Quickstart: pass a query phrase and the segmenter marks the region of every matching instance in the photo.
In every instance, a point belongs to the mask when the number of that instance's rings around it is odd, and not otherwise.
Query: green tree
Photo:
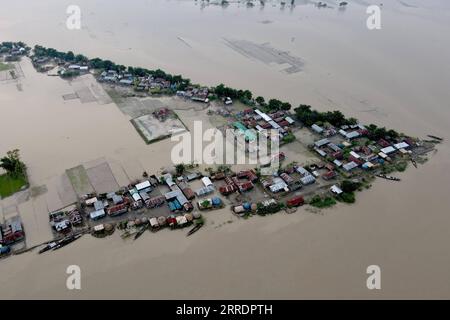
[[[352,192],[357,190],[361,185],[359,182],[356,182],[348,180],[344,180],[341,185],[341,189],[346,193],[352,193]]]
[[[253,95],[251,91],[247,90],[244,90],[242,93],[242,98],[249,100],[252,100]]]
[[[287,102],[283,102],[281,105],[281,109],[286,111],[290,110],[292,106],[291,105],[291,104]]]
[[[271,110],[276,111],[280,109],[282,105],[282,102],[280,100],[276,99],[270,99],[268,103],[268,106]]]
[[[73,61],[75,58],[75,56],[73,52],[72,51],[69,51],[64,55],[64,59],[67,61]]]
[[[75,61],[78,63],[87,63],[89,61],[87,57],[81,54],[79,54],[75,56]]]
[[[351,118],[347,119],[347,125],[356,125],[358,122],[359,121],[355,118],[353,117],[349,117]]]
[[[24,163],[20,160],[19,149],[14,149],[16,150],[8,151],[6,156],[1,158],[0,161],[0,167],[4,169],[7,173],[8,174],[15,177],[25,177],[26,173],[26,167]]]
[[[175,167],[177,175],[180,176],[185,172],[185,168],[186,169],[184,164],[180,163],[181,164],[177,164]]]
[[[264,97],[260,96],[258,96],[255,100],[259,105],[263,106],[265,105],[265,101]]]

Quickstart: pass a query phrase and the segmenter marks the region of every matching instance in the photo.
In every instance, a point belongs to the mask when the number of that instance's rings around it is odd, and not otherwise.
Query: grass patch
[[[7,64],[0,62],[0,71],[3,71],[12,69],[14,67],[10,64]]]
[[[4,198],[9,196],[21,190],[21,188],[27,185],[27,181],[26,178],[22,177],[14,178],[7,174],[2,174],[4,175],[0,175],[0,197]]]

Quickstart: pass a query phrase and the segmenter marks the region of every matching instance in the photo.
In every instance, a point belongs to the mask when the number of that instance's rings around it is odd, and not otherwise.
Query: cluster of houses
[[[27,54],[27,48],[21,46],[17,44],[13,43],[11,47],[2,45],[0,45],[0,55],[4,55],[4,61],[7,62],[11,62],[20,60],[20,56],[21,57]]]
[[[187,225],[195,218],[200,218],[198,213],[189,214],[194,208],[191,201],[195,196],[193,191],[189,188],[182,185],[184,177],[180,177],[176,179],[169,173],[161,176],[159,179],[155,176],[133,185],[130,185],[126,191],[122,194],[110,193],[106,195],[106,200],[99,200],[95,198],[87,199],[86,204],[94,207],[89,215],[91,220],[98,220],[104,217],[108,216],[112,217],[121,215],[131,210],[134,211],[142,208],[153,209],[160,207],[166,204],[171,214],[161,215],[157,217],[152,217],[148,220],[151,227],[155,229],[165,225],[172,227],[179,227]],[[158,185],[162,186],[165,185],[169,190],[165,193],[152,196],[152,192],[158,188]],[[195,173],[195,179],[199,177]]]
[[[85,213],[88,220],[95,221],[100,220],[106,217],[114,217],[122,215],[128,212],[137,210],[142,208],[153,209],[166,205],[169,210],[166,214],[157,218],[158,225],[162,224],[164,218],[168,225],[174,225],[174,221],[183,222],[177,220],[178,215],[190,220],[190,216],[186,218],[186,214],[193,211],[194,207],[192,201],[196,196],[201,197],[214,192],[216,190],[214,185],[209,177],[203,176],[199,173],[191,173],[184,176],[174,178],[171,173],[167,173],[158,178],[154,175],[138,183],[130,185],[124,190],[99,195],[91,194],[84,196],[80,201],[79,207]],[[82,216],[75,205],[63,211],[54,212],[50,213],[50,223],[54,231],[58,233],[64,234],[71,230],[71,228],[82,223]],[[200,210],[219,208],[223,206],[222,200],[217,196],[206,199],[199,199],[197,205]],[[197,190],[193,191],[189,186],[189,182],[197,179],[201,180],[203,186]],[[198,213],[193,213],[191,218],[199,218]],[[155,219],[152,218],[150,222],[156,225]],[[251,179],[256,179],[256,175],[252,174]],[[166,187],[168,191],[162,192]],[[171,219],[170,223],[167,219]]]
[[[348,140],[351,140],[362,136],[367,135],[368,131],[364,126],[360,124],[350,125],[345,125],[338,129],[330,125],[325,126],[323,127],[316,124],[312,124],[311,128],[314,132],[325,137],[330,137],[336,135],[338,132],[342,136]]]
[[[145,207],[150,210],[167,204],[169,210],[165,213],[159,210],[159,218],[150,218],[153,222],[152,226],[159,226],[165,224],[172,226],[179,226],[184,225],[200,215],[194,209],[193,200],[198,197],[197,206],[200,211],[223,207],[223,201],[217,196],[205,197],[217,191],[224,196],[239,193],[244,193],[253,189],[259,179],[254,170],[244,170],[237,173],[216,172],[209,177],[198,173],[191,173],[180,176],[174,176],[170,173],[163,174],[160,178],[153,175],[138,183],[130,185],[124,190],[85,198],[82,203],[82,207],[90,220],[96,221],[108,216],[112,217]],[[336,178],[338,169],[350,172],[357,168],[369,169],[379,165],[385,161],[390,161],[393,154],[408,154],[413,142],[407,139],[389,142],[383,138],[376,142],[367,139],[354,141],[356,139],[365,137],[369,132],[361,125],[345,126],[339,129],[315,127],[310,128],[321,135],[321,139],[315,141],[312,147],[318,154],[326,160],[306,166],[292,165],[284,168],[276,174],[264,177],[260,182],[269,195],[279,193],[289,194],[307,186],[315,184],[319,178],[327,181]],[[278,124],[278,129],[287,130],[291,123],[289,117],[283,112],[272,113],[270,117],[278,117],[273,120],[267,121],[255,110],[245,112],[241,120],[242,130],[270,125],[274,129],[273,123]],[[78,210],[75,208],[63,213],[55,213],[51,215],[52,226],[57,232],[61,232],[82,222],[82,217]],[[250,202],[232,207],[234,211],[244,214],[250,211],[255,211],[255,205]],[[296,206],[304,203],[303,197],[297,195],[286,203],[290,206]],[[336,184],[330,187],[331,194],[340,195],[343,191]],[[194,180],[200,180],[202,186],[193,191],[189,184]],[[273,156],[282,161],[285,157],[283,152]],[[164,113],[158,116],[164,117]],[[283,131],[278,130],[279,134]]]
[[[168,204],[170,209],[170,211],[174,212],[179,210],[183,210],[187,212],[192,211],[193,207],[192,202],[187,197],[193,199],[192,194],[192,190],[186,186],[184,193],[182,188],[175,182],[171,174],[167,173],[167,174],[163,175],[164,182],[165,182],[170,190],[169,192],[165,193],[164,197]],[[180,178],[180,182],[182,181]]]
[[[63,76],[66,74],[71,74],[76,73],[81,75],[89,73],[90,69],[87,64],[80,64],[67,62],[61,58],[53,57],[55,58],[44,56],[45,57],[37,56],[32,57],[32,62],[37,71],[46,72],[58,67],[57,72],[54,74]]]
[[[244,129],[245,128],[243,133],[246,134],[246,130],[253,129],[257,131],[262,133],[267,134],[265,130],[272,129],[276,130],[281,138],[289,132],[289,127],[295,123],[294,119],[291,118],[287,112],[283,111],[278,111],[267,114],[256,108],[254,109],[249,108],[243,111],[239,115],[240,121],[233,125],[239,129],[242,125]]]
[[[83,225],[83,218],[81,214],[77,208],[73,205],[65,209],[67,210],[50,212],[49,215],[50,224],[54,232],[58,233],[65,234],[71,231],[73,227],[77,227]]]
[[[321,162],[319,163],[310,165],[307,167],[295,165],[285,168],[282,172],[275,176],[267,177],[261,181],[264,188],[271,193],[288,192],[293,192],[298,190],[305,186],[307,186],[315,183],[317,179],[321,177],[325,180],[329,180],[335,178],[337,174],[336,173],[333,165]]]
[[[184,90],[180,90],[176,92],[177,96],[184,98],[189,99],[193,101],[207,103],[209,102],[209,95],[210,93],[208,88],[206,87],[196,87],[190,86]]]
[[[255,152],[258,150],[257,141],[257,135],[261,134],[268,139],[281,139],[290,132],[290,127],[296,122],[290,116],[289,114],[283,111],[278,111],[268,114],[267,114],[256,108],[254,109],[250,108],[236,114],[236,121],[231,124],[234,129],[234,133],[235,139],[240,146],[249,152]]]
[[[322,157],[333,163],[333,165],[344,170],[346,172],[350,172],[358,168],[366,169],[372,169],[387,161],[391,161],[393,155],[397,153],[403,154],[409,154],[414,142],[407,138],[394,142],[389,142],[385,139],[381,139],[377,142],[368,140],[368,142],[363,145],[353,142],[359,138],[367,136],[368,130],[362,125],[344,126],[338,130],[331,128],[326,129],[314,124],[311,128],[313,131],[325,137],[314,142],[313,149],[317,153]]]
[[[258,179],[256,173],[252,170],[247,170],[243,171],[240,171],[238,174],[230,176],[226,176],[223,174],[219,176],[217,174],[214,178],[218,180],[220,179],[224,179],[225,184],[219,188],[219,192],[224,195],[229,195],[238,191],[238,192],[242,193],[250,190],[254,188],[254,184]]]
[[[108,70],[102,72],[98,78],[99,81],[102,82],[120,85],[126,87],[133,87],[133,89],[137,91],[155,93],[164,90],[176,91],[177,96],[199,102],[208,103],[210,93],[207,87],[188,86],[185,90],[177,90],[178,86],[177,84],[160,77],[155,77],[150,75],[146,76],[134,76],[133,74],[126,72],[118,72],[115,70]],[[231,102],[227,100],[228,103]]]
[[[101,82],[116,84],[124,86],[134,86],[135,91],[148,91],[168,89],[175,89],[176,85],[171,83],[171,82],[162,78],[150,76],[143,76],[139,77],[127,72],[118,72],[115,70],[108,70],[101,73],[98,79]]]
[[[25,234],[20,216],[17,215],[13,217],[6,220],[5,223],[0,225],[0,246],[5,247],[9,246],[13,244],[21,241],[25,239]]]

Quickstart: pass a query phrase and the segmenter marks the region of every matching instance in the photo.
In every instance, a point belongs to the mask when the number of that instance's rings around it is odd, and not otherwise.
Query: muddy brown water
[[[321,110],[338,108],[348,115],[421,137],[431,134],[447,138],[426,164],[399,174],[403,182],[376,181],[372,189],[358,195],[357,204],[350,206],[342,205],[315,214],[300,207],[295,214],[242,220],[233,217],[228,208],[207,216],[207,225],[190,238],[185,237],[186,231],[146,233],[136,242],[124,242],[117,234],[104,239],[85,237],[57,252],[41,255],[31,252],[0,261],[1,298],[428,298],[450,298],[450,285],[448,281],[450,226],[448,187],[450,183],[449,119],[450,47],[449,38],[450,4],[446,1],[384,1],[381,30],[371,32],[365,27],[366,15],[364,1],[353,1],[345,10],[317,8],[302,0],[292,9],[268,5],[263,9],[232,5],[226,8],[187,1],[134,1],[132,5],[119,1],[77,1],[83,12],[82,28],[79,32],[65,29],[65,10],[71,1],[45,1],[20,0],[3,4],[0,13],[0,40],[18,40],[110,59],[123,64],[160,68],[190,77],[193,81],[212,85],[222,82],[235,87],[251,89],[255,94],[285,99],[295,104],[308,103]],[[63,100],[62,95],[73,93],[73,87],[65,81],[35,73],[25,61],[19,90],[15,83],[0,83],[0,153],[18,146],[29,167],[32,185],[40,186],[57,177],[67,169],[103,157],[108,159],[120,185],[144,169],[150,172],[170,162],[170,142],[147,146],[137,134],[126,116],[112,104],[82,103],[78,100]],[[46,213],[49,192],[19,206],[27,221],[34,224],[32,238],[47,241],[48,223],[39,216]],[[264,62],[264,45],[302,60],[301,71],[289,73],[283,71],[290,66]],[[66,267],[71,264],[79,264],[82,271],[82,291],[66,290]],[[372,292],[366,288],[366,267],[373,264],[380,265],[382,272],[382,290]],[[246,44],[253,51],[246,55],[228,46],[224,38]]]

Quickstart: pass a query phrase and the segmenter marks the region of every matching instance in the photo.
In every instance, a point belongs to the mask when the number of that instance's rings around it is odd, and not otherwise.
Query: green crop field
[[[9,196],[20,190],[21,188],[27,184],[27,183],[26,179],[22,177],[18,178],[13,178],[6,174],[2,174],[4,175],[0,175],[0,197],[4,198]]]
[[[3,71],[8,70],[12,68],[12,65],[8,64],[7,64],[0,62],[0,71]]]

